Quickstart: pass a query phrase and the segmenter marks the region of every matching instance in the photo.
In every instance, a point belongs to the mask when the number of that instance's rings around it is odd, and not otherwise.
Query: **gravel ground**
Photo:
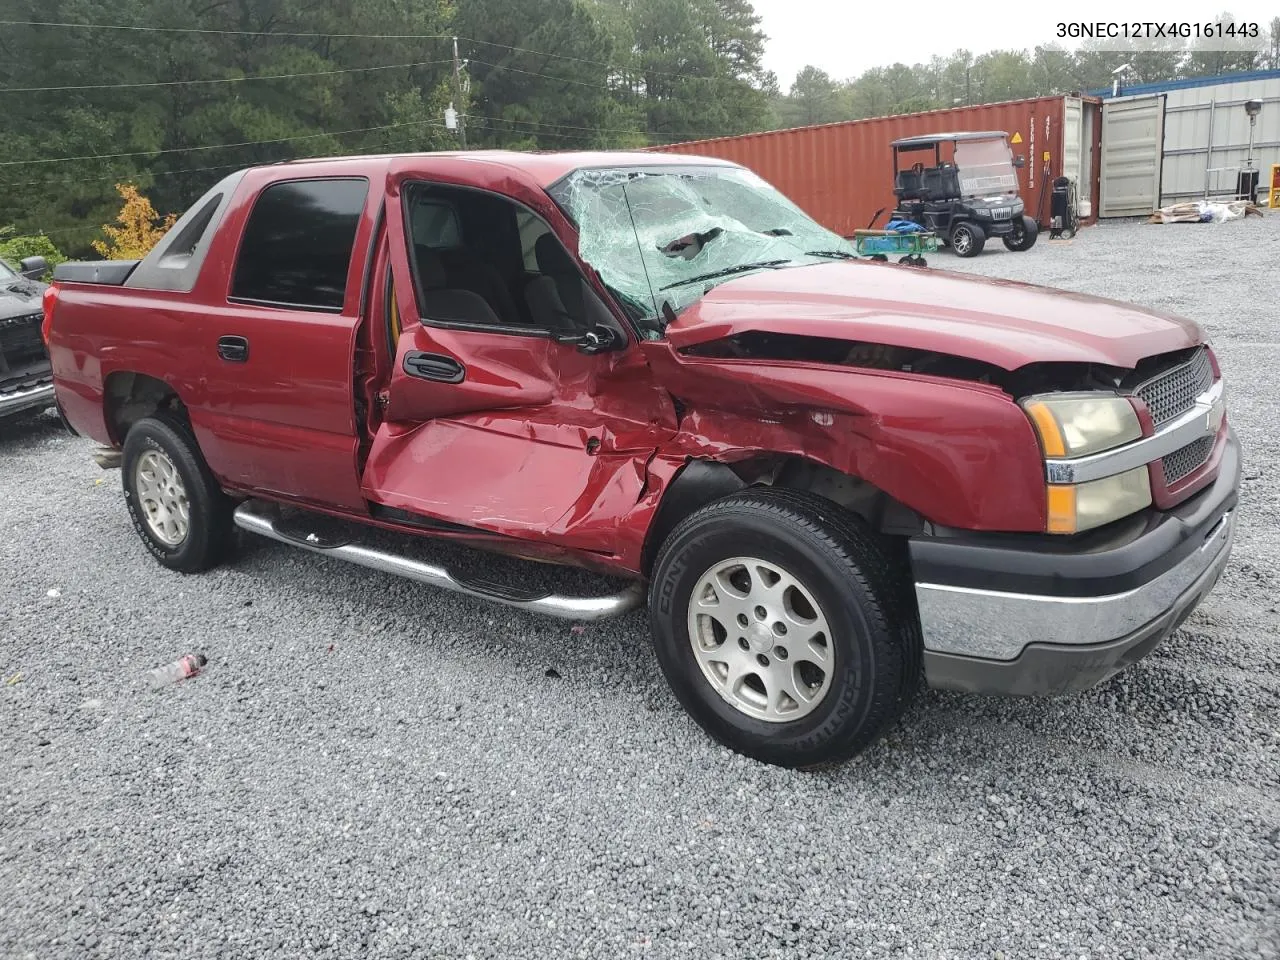
[[[127,521],[116,473],[103,474],[89,459],[91,444],[64,436],[46,415],[4,428],[0,441],[0,562],[0,957],[627,957],[909,956],[935,958],[1280,957],[1280,495],[1276,448],[1280,216],[1217,226],[1104,225],[1018,255],[997,248],[973,262],[938,253],[932,265],[1052,284],[1168,308],[1205,322],[1226,369],[1231,414],[1247,451],[1241,532],[1228,573],[1188,624],[1148,659],[1086,696],[1025,702],[928,693],[876,748],[838,770],[806,775],[758,765],[712,745],[681,711],[660,678],[641,614],[581,630],[260,543],[247,544],[234,564],[196,579],[163,572],[147,555]],[[205,674],[155,694],[142,689],[144,671],[195,649],[210,656]]]

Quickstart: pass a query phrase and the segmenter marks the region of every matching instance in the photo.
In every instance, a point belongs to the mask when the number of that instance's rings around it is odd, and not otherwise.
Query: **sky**
[[[1059,21],[1133,21],[1182,22],[1211,21],[1222,12],[1231,12],[1237,21],[1259,21],[1264,32],[1273,17],[1280,16],[1280,0],[1129,0],[1121,5],[1112,0],[1076,0],[1062,4],[996,0],[752,0],[767,38],[765,67],[776,72],[781,88],[787,90],[800,68],[811,63],[838,79],[852,78],[869,68],[900,62],[911,64],[967,47],[975,56],[994,49],[1028,49],[1054,40]]]

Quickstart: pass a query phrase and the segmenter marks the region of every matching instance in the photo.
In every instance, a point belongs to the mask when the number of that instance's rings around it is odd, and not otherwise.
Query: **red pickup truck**
[[[300,548],[546,614],[584,620],[619,615],[646,602],[658,660],[679,701],[715,739],[767,762],[800,767],[847,758],[873,741],[921,685],[987,694],[1046,695],[1085,689],[1143,656],[1179,625],[1214,584],[1230,553],[1241,464],[1215,355],[1194,323],[1124,303],[912,266],[868,262],[747,169],[717,160],[638,153],[525,154],[490,151],[298,161],[239,171],[213,186],[142,261],[61,264],[44,307],[57,404],[69,429],[120,451],[126,502],[140,537],[161,564],[190,573],[223,559],[237,528]],[[420,536],[449,538],[523,558],[577,565],[624,578],[616,592],[569,597],[455,572],[421,558]]]

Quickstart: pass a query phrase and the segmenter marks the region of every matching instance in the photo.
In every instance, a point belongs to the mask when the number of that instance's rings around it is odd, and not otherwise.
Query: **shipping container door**
[[[1162,162],[1165,94],[1157,94],[1104,101],[1101,140],[1100,217],[1142,216],[1152,213],[1158,205]]]
[[[1065,97],[1063,101],[1064,109],[1062,131],[1063,140],[1062,149],[1062,176],[1072,180],[1077,185],[1077,198],[1084,194],[1084,187],[1082,181],[1082,165],[1084,149],[1083,130],[1083,114],[1082,101],[1078,98]]]

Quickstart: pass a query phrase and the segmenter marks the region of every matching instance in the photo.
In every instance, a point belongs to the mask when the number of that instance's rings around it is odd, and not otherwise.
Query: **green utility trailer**
[[[938,236],[929,232],[901,232],[865,229],[855,231],[853,238],[857,253],[876,261],[886,262],[890,256],[899,255],[899,263],[917,266],[927,265],[922,253],[938,251]]]

